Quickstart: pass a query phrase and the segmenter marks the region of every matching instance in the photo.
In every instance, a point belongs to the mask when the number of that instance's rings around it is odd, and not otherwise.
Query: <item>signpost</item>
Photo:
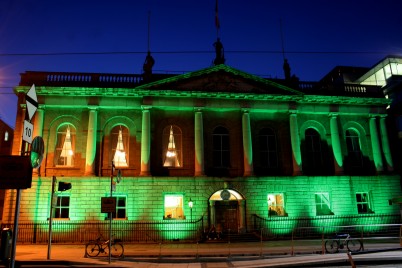
[[[24,121],[24,126],[22,139],[23,139],[21,147],[21,156],[25,156],[26,152],[26,143],[32,143],[33,126],[30,122],[36,111],[38,107],[38,102],[36,92],[35,85],[33,84],[27,93],[25,97],[26,101],[27,113],[25,116],[26,119],[27,115],[29,119]],[[21,192],[21,187],[17,191],[15,211],[14,218],[14,226],[12,244],[12,248],[10,262],[10,267],[14,268],[15,262],[16,247],[18,231],[19,215],[20,210]],[[31,174],[31,181],[32,179],[32,172]]]

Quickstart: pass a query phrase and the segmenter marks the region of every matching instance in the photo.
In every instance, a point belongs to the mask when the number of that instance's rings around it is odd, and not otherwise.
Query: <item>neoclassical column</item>
[[[205,175],[204,170],[204,147],[203,126],[203,116],[202,112],[200,108],[196,108],[195,113],[195,171],[194,175],[197,176],[203,176]]]
[[[293,175],[301,175],[302,173],[302,162],[300,146],[300,141],[298,125],[297,118],[297,111],[292,110],[294,111],[289,111],[290,113],[290,119],[289,117],[290,125],[291,145],[292,149],[293,171]]]
[[[37,137],[39,136],[43,138],[44,117],[44,112],[45,114],[44,107],[42,106],[40,106],[37,110],[35,114],[34,121],[33,126],[34,124],[33,138]],[[37,176],[39,175],[40,177],[40,167],[33,169],[33,175]]]
[[[381,151],[380,146],[380,142],[377,129],[376,116],[372,115],[369,120],[370,132],[371,140],[373,155],[374,162],[377,172],[382,172],[383,170],[383,164]]]
[[[338,126],[338,118],[337,114],[331,114],[329,115],[330,119],[330,125],[331,139],[332,149],[334,157],[335,173],[337,175],[343,174],[344,172],[343,162],[343,158],[340,140],[340,138]]]
[[[150,143],[151,139],[150,134],[151,136],[150,129],[150,107],[142,107],[142,126],[141,147],[141,167],[140,176],[150,176]]]
[[[88,124],[87,142],[86,147],[86,154],[85,175],[87,176],[91,176],[95,175],[95,159],[96,153],[97,131],[97,107],[89,107]]]
[[[246,214],[245,205],[245,200],[238,200],[239,210],[239,225],[240,223],[239,229],[239,233],[244,233],[246,230],[246,217],[245,212]]]
[[[244,166],[244,176],[252,176],[253,174],[253,159],[251,130],[250,123],[250,116],[248,111],[247,110],[243,110],[242,119],[242,124],[243,144]]]
[[[380,129],[382,145],[383,152],[385,159],[388,171],[393,171],[394,169],[392,157],[389,144],[387,129],[386,124],[386,115],[382,115],[380,118]]]
[[[215,227],[216,223],[216,217],[215,204],[215,200],[209,200],[210,208],[210,219],[211,223],[210,221],[211,226],[214,225]]]

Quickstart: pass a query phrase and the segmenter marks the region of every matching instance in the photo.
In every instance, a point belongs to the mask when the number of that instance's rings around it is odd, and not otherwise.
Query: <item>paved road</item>
[[[85,257],[85,245],[67,245],[53,244],[51,248],[50,260],[47,260],[48,245],[29,245],[25,244],[17,245],[16,256],[16,266],[25,267],[135,267],[143,268],[164,267],[212,268],[231,267],[257,267],[352,267],[345,250],[337,254],[321,254],[322,246],[320,241],[305,241],[293,244],[288,241],[278,242],[248,243],[222,243],[188,244],[184,243],[174,244],[125,244],[125,257],[121,259],[112,258],[110,264],[107,256],[92,258]],[[365,251],[369,252],[379,249],[399,249],[397,250],[351,256],[353,260],[357,263],[359,267],[402,267],[402,251],[397,243],[365,244]]]

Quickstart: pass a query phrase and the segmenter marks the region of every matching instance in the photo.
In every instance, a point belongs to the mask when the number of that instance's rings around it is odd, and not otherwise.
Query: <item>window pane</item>
[[[63,166],[73,166],[74,162],[75,146],[75,140],[76,136],[74,127],[69,124],[62,126],[58,128],[56,135],[56,139],[55,158],[55,164]]]
[[[285,216],[284,201],[283,194],[268,194],[268,212],[269,216]]]
[[[167,219],[184,219],[183,208],[183,196],[181,195],[165,195],[165,204],[164,202],[165,209],[165,213],[164,217]]]
[[[162,160],[163,158],[163,167],[179,167],[183,166],[182,161],[182,133],[180,128],[176,126],[171,125],[164,128],[162,138],[162,142],[163,150],[162,148],[163,155]]]
[[[111,156],[114,163],[116,167],[127,167],[128,165],[129,140],[129,133],[128,129],[124,126],[120,125],[114,127],[111,131],[110,137],[111,141]]]

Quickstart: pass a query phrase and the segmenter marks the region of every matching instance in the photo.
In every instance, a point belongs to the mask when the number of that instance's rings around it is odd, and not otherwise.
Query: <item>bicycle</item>
[[[339,249],[343,249],[345,245],[350,252],[357,252],[361,250],[362,248],[362,244],[361,240],[351,238],[350,234],[336,234],[334,238],[326,240],[325,245],[326,252],[331,253],[335,253],[339,252]]]
[[[98,238],[95,240],[89,241],[86,245],[86,255],[90,257],[97,257],[100,253],[104,254],[104,256],[108,256],[109,252],[109,240],[104,239],[104,238],[101,233]],[[111,247],[111,256],[114,257],[119,258],[123,256],[124,251],[124,247],[120,239],[114,239],[114,235],[112,236]]]

